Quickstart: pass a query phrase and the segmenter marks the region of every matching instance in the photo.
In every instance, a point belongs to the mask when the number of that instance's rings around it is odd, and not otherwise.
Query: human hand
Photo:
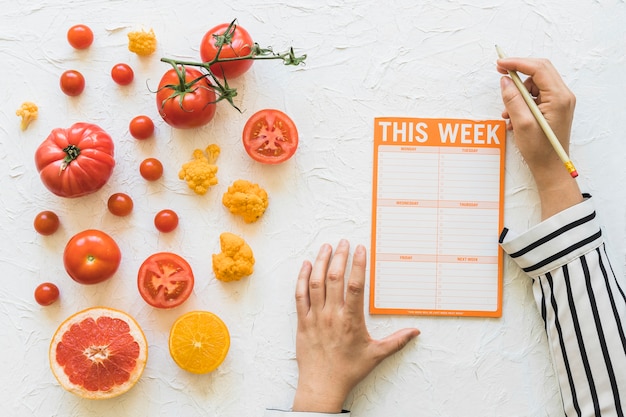
[[[366,329],[364,314],[364,292],[366,261],[366,250],[360,245],[356,247],[344,297],[344,279],[349,251],[349,243],[345,240],[340,240],[333,257],[331,245],[326,244],[322,246],[313,265],[309,261],[304,262],[299,274],[296,289],[296,304],[298,319],[296,354],[299,370],[299,379],[293,406],[293,411],[339,413],[349,392],[381,362],[386,358],[406,346],[408,342],[419,334],[418,329],[403,329],[381,340],[373,340]]]
[[[516,86],[509,77],[501,77],[501,90],[505,109],[502,116],[509,121],[508,128],[513,130],[516,144],[529,167],[537,185],[542,205],[542,217],[546,218],[582,200],[581,194],[577,184],[572,178],[545,135]],[[517,71],[530,77],[523,83],[534,98],[542,113],[566,152],[568,153],[571,129],[576,101],[574,94],[568,88],[550,61],[545,59],[525,58],[506,58],[497,60],[497,70],[506,75],[508,70]]]

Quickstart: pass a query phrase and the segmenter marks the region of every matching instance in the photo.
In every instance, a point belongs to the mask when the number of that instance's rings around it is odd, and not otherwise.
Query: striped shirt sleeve
[[[626,317],[626,283],[623,277],[616,277],[610,263],[591,197],[581,203],[557,214],[518,236],[507,229],[503,230],[500,240],[503,249],[532,280],[533,295],[544,321],[553,362],[559,382],[566,416],[624,416],[626,407],[626,339],[625,335]]]

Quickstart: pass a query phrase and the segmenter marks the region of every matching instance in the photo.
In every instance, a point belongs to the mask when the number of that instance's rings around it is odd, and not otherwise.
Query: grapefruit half
[[[135,385],[143,372],[147,359],[147,342],[144,334],[137,322],[130,316],[124,312],[105,307],[94,307],[79,312],[69,317],[59,326],[52,339],[49,352],[50,365],[54,375],[63,388],[83,398],[96,399],[103,399],[115,397],[126,392]]]

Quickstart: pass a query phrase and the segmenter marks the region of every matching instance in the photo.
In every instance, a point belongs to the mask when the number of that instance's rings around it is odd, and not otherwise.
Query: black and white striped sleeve
[[[553,362],[559,381],[566,416],[624,416],[626,411],[626,341],[625,333],[626,319],[626,283],[624,277],[616,277],[608,258],[601,230],[597,222],[592,199],[587,197],[583,202],[547,219],[521,235],[515,236],[507,228],[503,231],[500,240],[502,247],[532,280],[532,287],[536,303],[544,320]]]

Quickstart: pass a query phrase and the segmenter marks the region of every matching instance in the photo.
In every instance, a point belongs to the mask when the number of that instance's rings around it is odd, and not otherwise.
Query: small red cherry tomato
[[[67,70],[61,75],[60,80],[60,85],[61,89],[66,95],[71,96],[76,96],[80,95],[83,91],[85,86],[85,80],[83,76],[79,71],[73,70]]]
[[[154,158],[148,158],[141,162],[140,167],[140,173],[143,178],[149,181],[155,181],[162,177],[163,171],[163,165],[158,159]]]
[[[37,303],[43,306],[48,306],[55,302],[59,297],[59,290],[57,286],[52,283],[47,282],[43,283],[36,287],[34,294],[35,299]]]
[[[162,210],[155,215],[154,222],[155,226],[160,232],[167,233],[175,230],[178,225],[179,220],[178,216],[174,211],[167,209]]]
[[[132,212],[133,206],[133,201],[131,197],[124,193],[115,193],[109,197],[107,204],[109,211],[116,216],[120,216],[121,217],[126,216]]]
[[[86,49],[92,44],[94,37],[92,30],[87,26],[83,24],[73,25],[68,31],[67,34],[67,39],[71,46],[77,49]]]
[[[34,220],[34,227],[37,232],[42,235],[50,235],[57,231],[59,227],[60,223],[58,216],[54,212],[46,210],[41,212],[37,214]]]
[[[249,118],[244,127],[242,138],[243,144],[246,151],[251,158],[259,162],[267,164],[279,164],[289,159],[296,151],[298,144],[298,132],[294,122],[284,113],[278,110],[272,109],[265,109],[257,112]]]
[[[154,130],[154,124],[151,118],[145,115],[141,115],[133,118],[129,124],[129,131],[131,135],[135,138],[139,140],[147,139],[153,134]]]
[[[131,67],[124,63],[115,64],[111,70],[111,76],[114,81],[115,82],[120,85],[128,85],[133,81],[134,77],[134,73]]]

